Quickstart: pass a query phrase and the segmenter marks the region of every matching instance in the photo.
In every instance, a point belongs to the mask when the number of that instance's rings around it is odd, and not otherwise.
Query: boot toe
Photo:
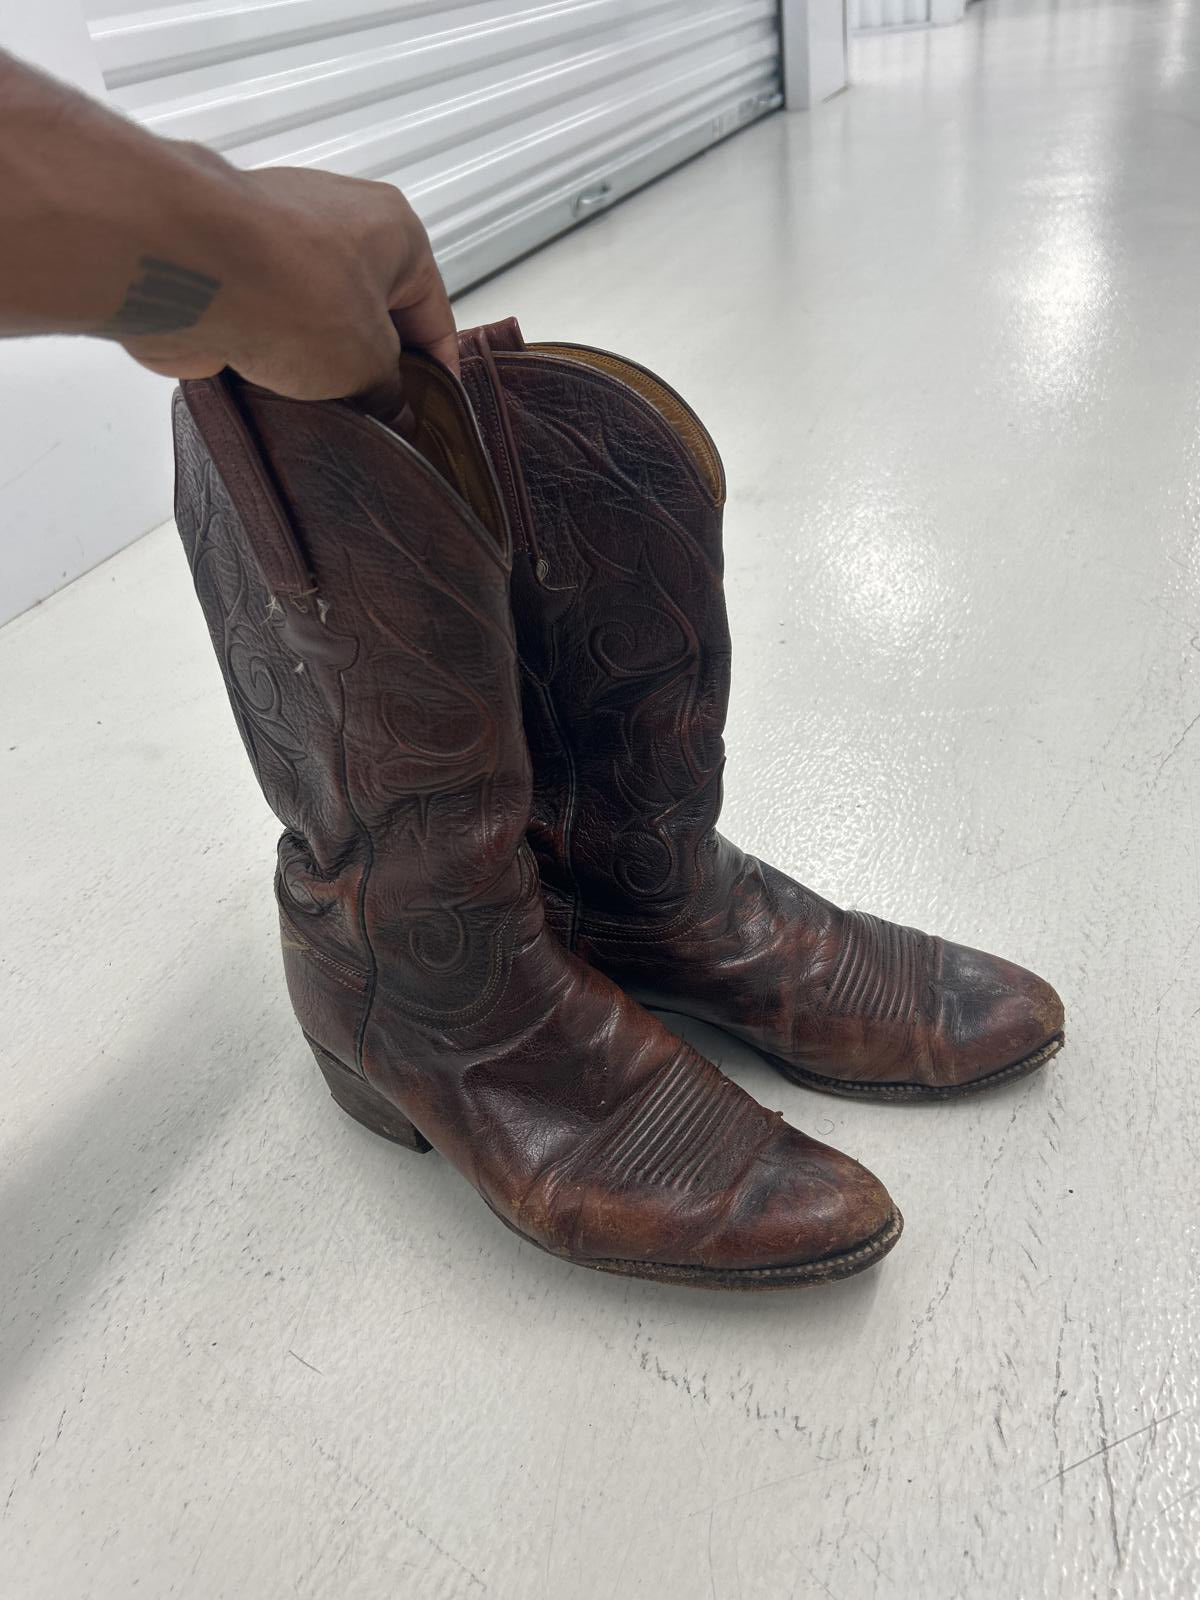
[[[943,948],[940,993],[943,1041],[941,1082],[959,1088],[1015,1069],[1039,1065],[1053,1054],[1063,1037],[1064,1009],[1060,997],[1049,983],[1025,968],[968,947],[946,944]]]
[[[713,1287],[772,1287],[829,1281],[862,1271],[887,1254],[899,1237],[903,1221],[886,1188],[860,1163],[810,1139],[776,1118],[769,1134],[748,1161],[739,1161],[735,1172],[688,1194],[640,1187],[619,1192],[577,1194],[571,1230],[572,1258],[640,1276]]]
[[[683,1046],[675,1059],[643,1082],[632,1098],[587,1132],[573,1151],[542,1168],[511,1220],[519,1232],[566,1258],[616,1273],[715,1287],[781,1287],[848,1276],[878,1261],[898,1239],[902,1220],[884,1186],[860,1163],[807,1137],[753,1099],[692,1050]]]
[[[814,1141],[781,1120],[721,1209],[719,1220],[705,1241],[704,1265],[721,1270],[810,1268],[816,1278],[822,1269],[858,1262],[857,1271],[881,1258],[899,1237],[900,1215],[886,1187],[865,1167],[847,1155]]]

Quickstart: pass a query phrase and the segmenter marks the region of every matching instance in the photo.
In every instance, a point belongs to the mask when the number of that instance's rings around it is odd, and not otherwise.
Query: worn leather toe
[[[704,1246],[705,1263],[714,1267],[745,1268],[821,1262],[868,1248],[899,1214],[887,1189],[868,1169],[849,1156],[813,1140],[784,1122],[778,1122],[722,1211]]]
[[[636,1261],[703,1281],[706,1276],[811,1269],[813,1278],[859,1270],[885,1254],[899,1236],[900,1216],[884,1185],[857,1161],[806,1136],[757,1103],[703,1059],[688,1051],[582,1141],[569,1158],[544,1169],[524,1200],[516,1225],[557,1253],[595,1264]]]
[[[943,942],[939,975],[934,985],[938,1006],[936,1081],[945,1085],[966,1086],[1025,1062],[1060,1039],[1064,1028],[1064,1005],[1052,986],[1033,972],[1008,961],[965,946]]]

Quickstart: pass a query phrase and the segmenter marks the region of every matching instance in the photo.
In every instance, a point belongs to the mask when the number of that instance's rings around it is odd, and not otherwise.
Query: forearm
[[[193,327],[220,292],[231,270],[230,256],[253,237],[253,203],[242,175],[220,160],[185,145],[162,140],[0,52],[0,333],[85,332],[120,339]]]
[[[277,168],[241,172],[202,147],[162,140],[0,52],[0,334],[81,333],[114,339],[151,371],[180,378],[207,377],[230,367],[256,383],[303,400],[356,395],[383,414],[398,405],[398,336],[456,368],[457,348],[452,312],[424,229],[403,195],[392,186],[305,169]]]

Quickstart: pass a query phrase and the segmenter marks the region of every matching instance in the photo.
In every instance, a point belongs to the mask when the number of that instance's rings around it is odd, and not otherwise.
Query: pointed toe
[[[946,944],[943,956],[939,986],[941,1042],[938,1083],[951,1088],[980,1087],[1023,1075],[1047,1062],[1063,1043],[1064,1011],[1062,1000],[1052,986],[1030,970],[969,947]]]
[[[547,1167],[512,1221],[525,1236],[545,1241],[545,1248],[603,1270],[704,1288],[784,1288],[827,1282],[865,1270],[888,1253],[900,1236],[902,1220],[886,1188],[859,1162],[806,1136],[760,1105],[693,1052],[687,1051],[582,1145],[567,1162]],[[675,1109],[671,1119],[660,1114],[667,1103]]]
[[[810,1282],[828,1281],[862,1271],[884,1257],[897,1241],[903,1224],[900,1214],[887,1189],[864,1165],[778,1121],[729,1198],[705,1246],[705,1263],[711,1272],[764,1273]]]

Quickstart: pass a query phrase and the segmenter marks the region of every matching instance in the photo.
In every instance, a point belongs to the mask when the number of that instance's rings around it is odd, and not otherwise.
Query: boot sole
[[[736,1033],[704,1018],[691,1018],[712,1027],[751,1049],[796,1085],[845,1098],[882,1103],[934,1102],[961,1098],[988,1091],[1032,1074],[1044,1066],[1064,1047],[1065,1033],[1061,1031],[1029,1055],[990,1074],[959,1085],[928,1085],[916,1083],[857,1082],[829,1077],[798,1066],[777,1055],[740,1038]],[[651,1003],[648,1008],[660,1014],[690,1018],[689,1013]]]
[[[848,1278],[868,1269],[887,1255],[899,1240],[904,1227],[902,1213],[895,1207],[887,1222],[874,1236],[855,1248],[808,1263],[770,1268],[718,1269],[690,1268],[617,1259],[588,1261],[563,1258],[600,1271],[679,1286],[721,1290],[754,1291],[814,1287]]]
[[[897,1244],[903,1229],[903,1217],[897,1208],[874,1236],[851,1249],[810,1262],[776,1267],[713,1269],[622,1259],[583,1259],[552,1250],[524,1233],[481,1197],[500,1222],[520,1239],[556,1259],[593,1270],[679,1286],[744,1291],[808,1287],[838,1281],[864,1271],[883,1258]],[[370,1131],[415,1153],[427,1153],[434,1148],[407,1117],[305,1033],[307,1041],[334,1100],[341,1110]]]
[[[1059,1033],[1029,1055],[995,1072],[959,1085],[928,1085],[916,1083],[862,1083],[839,1080],[798,1067],[769,1052],[760,1050],[759,1054],[788,1078],[799,1085],[846,1098],[882,1103],[909,1103],[947,1101],[989,1091],[1028,1076],[1045,1066],[1062,1048],[1065,1042],[1065,1033]]]

